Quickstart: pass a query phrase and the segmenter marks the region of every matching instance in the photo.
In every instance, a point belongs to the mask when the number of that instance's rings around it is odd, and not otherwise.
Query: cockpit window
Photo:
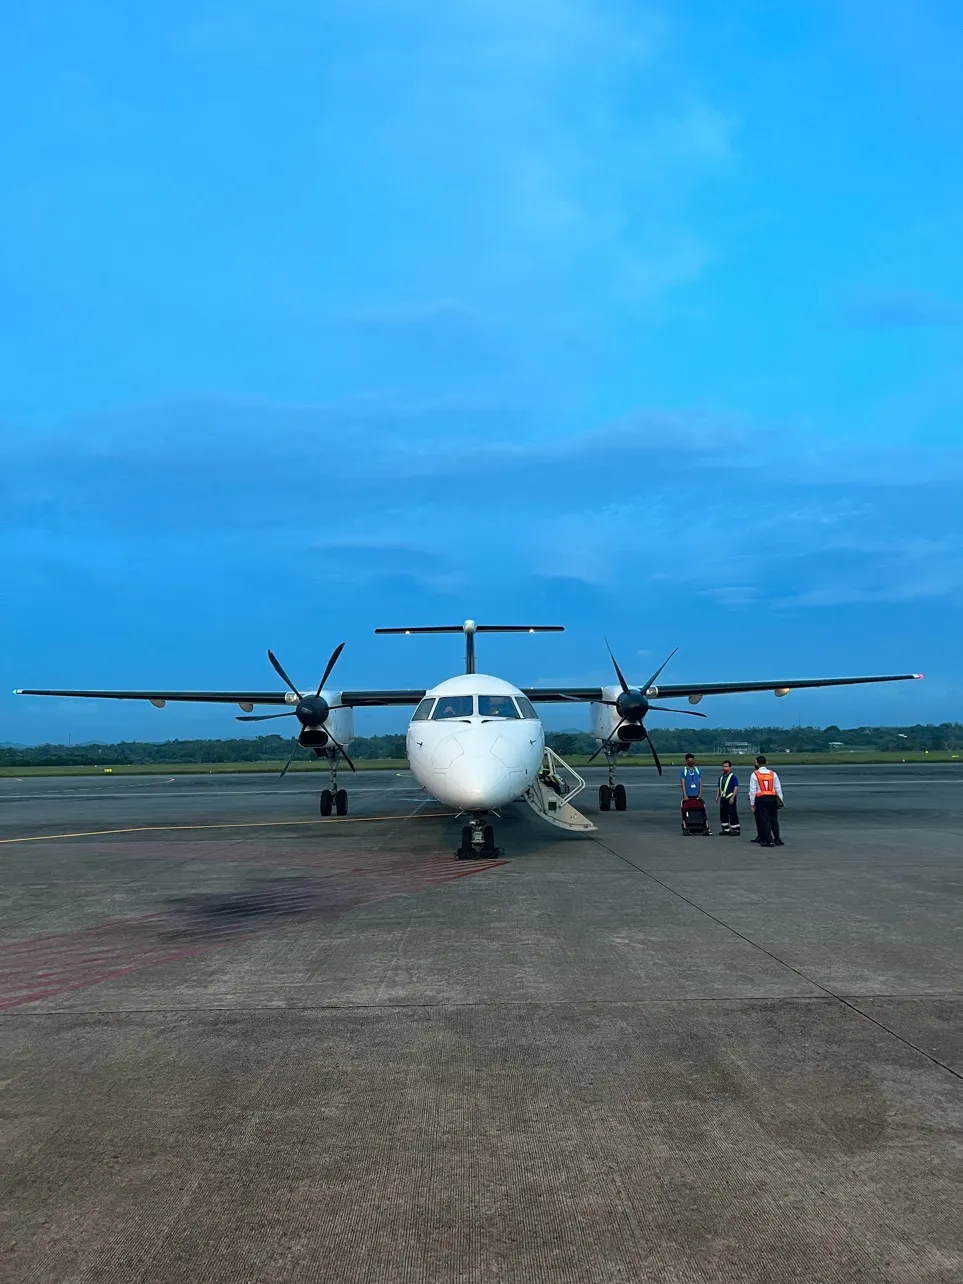
[[[492,718],[504,718],[517,719],[519,715],[512,698],[504,695],[495,696],[491,695],[478,695],[478,711],[480,716]]]
[[[531,702],[525,696],[517,696],[516,702],[521,713],[522,719],[532,719],[537,720],[538,716]]]
[[[420,721],[428,719],[432,708],[434,704],[434,698],[426,698],[420,702],[412,716],[411,721]]]
[[[473,712],[474,698],[469,696],[443,696],[439,698],[432,720],[440,720],[456,718],[467,718],[472,716]]]

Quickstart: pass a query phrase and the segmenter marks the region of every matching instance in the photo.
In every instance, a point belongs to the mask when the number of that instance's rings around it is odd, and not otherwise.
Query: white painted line
[[[47,793],[30,795],[0,794],[2,801],[90,800],[117,802],[125,798],[133,801],[148,798],[180,799],[201,797],[214,799],[222,797],[225,791],[217,793],[211,790],[177,791],[114,793],[87,793],[75,792],[60,794]],[[317,795],[323,786],[311,789],[289,789],[231,790],[230,793],[239,793],[244,797],[260,795],[272,795],[278,797],[286,797],[301,794]],[[350,788],[349,793],[354,795],[371,794],[381,794],[389,791],[386,787],[369,787]]]

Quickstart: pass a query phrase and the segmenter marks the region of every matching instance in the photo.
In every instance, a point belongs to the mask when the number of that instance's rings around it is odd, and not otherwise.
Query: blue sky
[[[520,682],[608,680],[603,634],[639,681],[677,644],[672,681],[923,670],[927,682],[877,690],[716,701],[708,710],[719,726],[783,720],[843,724],[963,718],[958,640],[963,632],[963,165],[957,131],[963,112],[963,14],[955,4],[846,0],[650,5],[613,0],[466,0],[448,8],[418,0],[270,0],[55,6],[37,1],[0,15],[0,435],[1,685],[271,687],[267,645],[308,685],[337,641],[349,642],[338,672],[345,685],[421,685],[458,669],[456,642],[373,638],[376,625],[514,619],[567,625],[561,638],[485,639],[481,662]],[[0,696],[0,741],[235,733],[227,711],[18,700]],[[370,713],[358,730],[394,728],[399,715]]]

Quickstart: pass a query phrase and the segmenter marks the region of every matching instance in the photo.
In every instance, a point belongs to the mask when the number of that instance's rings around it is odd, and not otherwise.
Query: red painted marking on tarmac
[[[170,964],[250,940],[462,878],[507,863],[500,859],[469,868],[456,865],[451,857],[381,857],[348,851],[322,854],[311,852],[314,868],[305,871],[307,853],[288,853],[296,858],[289,865],[305,873],[295,880],[271,879],[257,887],[182,898],[166,911],[106,921],[74,931],[35,936],[0,948],[0,1011],[34,1003],[124,977],[145,968]],[[210,859],[196,852],[187,859]]]

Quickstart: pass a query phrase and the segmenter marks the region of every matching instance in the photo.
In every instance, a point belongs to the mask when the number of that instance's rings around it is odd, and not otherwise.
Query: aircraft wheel
[[[456,852],[456,859],[471,859],[473,855],[472,844],[472,831],[471,826],[463,826],[461,833],[461,846]]]
[[[332,812],[333,797],[332,793],[329,789],[325,789],[321,792],[320,799],[320,812],[322,816],[330,816]]]
[[[625,811],[627,806],[627,800],[626,791],[624,785],[620,783],[615,786],[613,793],[613,802],[617,811]]]
[[[340,788],[335,795],[335,808],[338,815],[341,816],[347,815],[348,811],[348,799],[346,790]]]
[[[603,811],[609,811],[612,797],[612,791],[608,785],[603,785],[599,787],[599,808]]]
[[[494,830],[491,825],[485,825],[483,833],[483,846],[482,850],[488,853],[495,852]]]

